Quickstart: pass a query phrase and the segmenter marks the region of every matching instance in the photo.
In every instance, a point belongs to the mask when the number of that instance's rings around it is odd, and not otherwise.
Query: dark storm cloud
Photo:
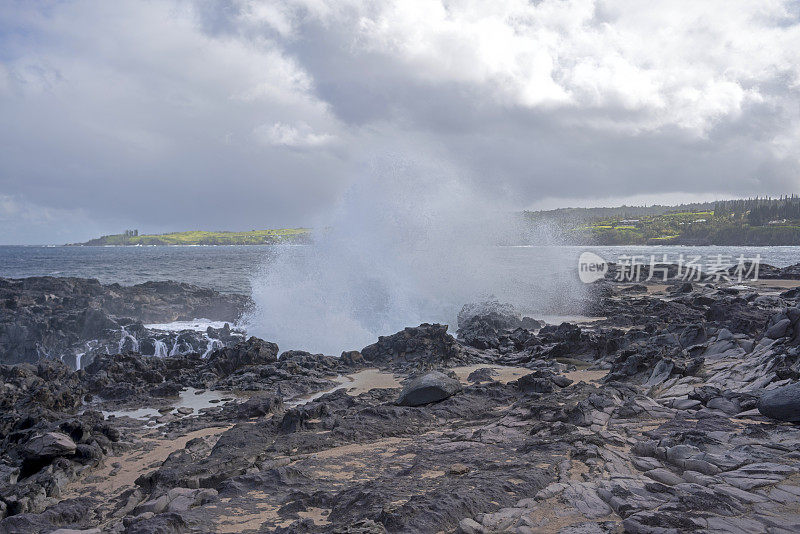
[[[145,232],[193,228],[240,229],[309,224],[337,202],[350,183],[383,157],[441,162],[482,195],[518,209],[555,197],[574,204],[602,197],[644,196],[656,203],[663,194],[743,196],[797,191],[800,124],[800,26],[792,2],[681,2],[653,7],[606,1],[413,2],[177,0],[173,2],[123,2],[3,3],[0,13],[0,242],[55,242],[81,239],[134,226]]]

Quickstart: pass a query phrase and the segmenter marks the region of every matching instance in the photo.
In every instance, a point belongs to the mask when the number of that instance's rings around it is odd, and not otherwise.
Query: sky
[[[510,210],[578,206],[680,202],[799,192],[800,178],[800,3],[795,1],[677,0],[656,3],[633,0],[360,1],[354,0],[134,0],[5,0],[0,3],[0,244],[65,243],[135,228],[147,233],[192,229],[223,230],[307,226],[340,203],[357,180],[380,182],[393,166],[442,169],[478,195]]]

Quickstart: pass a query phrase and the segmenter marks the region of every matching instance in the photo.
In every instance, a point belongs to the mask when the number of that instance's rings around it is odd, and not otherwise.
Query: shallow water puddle
[[[332,380],[340,384],[329,389],[307,396],[297,398],[287,402],[287,406],[293,407],[302,405],[317,399],[326,394],[342,389],[346,389],[349,395],[355,396],[373,389],[389,389],[401,387],[400,380],[392,373],[373,368],[369,368],[352,374],[338,376]]]
[[[579,369],[579,370],[563,373],[564,376],[576,383],[578,383],[582,381],[588,383],[597,383],[608,374],[609,370],[595,370]]]
[[[575,324],[586,324],[607,319],[605,317],[574,315],[539,315],[533,314],[532,318],[542,321],[550,325],[555,325],[557,326],[565,322]]]
[[[161,412],[155,408],[141,408],[130,410],[125,410],[101,411],[105,419],[110,416],[119,417],[127,417],[138,420],[144,421],[170,414],[177,414],[178,408],[188,408],[192,409],[192,413],[184,416],[188,417],[197,416],[200,410],[214,406],[223,405],[236,399],[237,397],[234,393],[227,391],[199,390],[190,387],[180,392],[178,399],[171,404],[172,409],[168,412]]]

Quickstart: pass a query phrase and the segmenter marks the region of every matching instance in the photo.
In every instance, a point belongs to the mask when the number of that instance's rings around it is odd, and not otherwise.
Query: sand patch
[[[487,368],[491,368],[496,374],[492,376],[492,379],[505,384],[516,380],[523,376],[534,372],[530,369],[519,367],[491,365],[487,364],[477,364],[475,365],[456,367],[451,369],[458,377],[461,382],[465,384],[469,384],[467,379],[470,374],[478,369]]]
[[[248,492],[244,497],[245,501],[236,498],[233,505],[231,498],[222,498],[219,503],[206,505],[204,509],[215,515],[217,524],[214,532],[227,533],[236,533],[249,530],[257,530],[266,522],[273,526],[285,527],[292,523],[293,519],[281,519],[278,513],[280,506],[268,502],[271,496],[262,491],[257,490]],[[316,516],[315,511],[310,514]]]
[[[800,280],[784,279],[760,279],[758,280],[748,280],[744,283],[748,286],[759,288],[768,288],[789,289],[797,287],[800,287]]]
[[[554,534],[567,527],[576,524],[592,522],[600,522],[608,520],[614,521],[618,521],[619,517],[614,514],[601,518],[595,519],[588,519],[574,508],[570,505],[566,505],[558,498],[551,498],[536,504],[527,515],[527,523],[533,531],[543,533],[550,533]]]
[[[576,383],[583,381],[587,383],[597,383],[608,374],[608,370],[589,370],[583,369],[564,373],[564,376]]]
[[[670,286],[666,284],[660,283],[653,283],[649,284],[645,284],[647,288],[647,292],[651,295],[655,293],[666,293]]]
[[[402,387],[399,380],[393,373],[384,371],[374,368],[370,368],[351,374],[339,376],[331,379],[339,384],[329,389],[318,392],[314,394],[296,398],[286,403],[290,407],[302,405],[315,400],[327,394],[344,388],[348,394],[354,396],[367,392],[372,389],[390,389]]]
[[[217,521],[216,532],[223,533],[237,533],[249,530],[257,530],[264,522],[276,523],[280,526],[287,526],[293,521],[280,521],[278,514],[278,507],[264,503],[260,503],[256,506],[261,510],[257,511],[253,511],[232,507],[226,507],[224,515],[220,515]]]
[[[401,387],[400,381],[393,373],[382,371],[378,369],[366,369],[348,376],[349,381],[343,385],[347,388],[347,393],[354,396],[367,392],[372,389],[391,389]]]
[[[227,426],[211,427],[187,433],[186,435],[173,439],[141,440],[141,446],[117,456],[109,456],[105,458],[103,466],[91,472],[88,476],[99,477],[103,480],[95,484],[87,484],[82,480],[77,480],[71,484],[66,493],[68,497],[75,497],[86,494],[87,489],[99,492],[104,495],[111,496],[118,494],[123,490],[135,486],[135,480],[150,469],[153,464],[160,465],[173,452],[183,449],[188,442],[193,439],[211,436],[218,436],[234,426],[232,424]],[[120,468],[113,468],[113,463],[120,463]],[[116,471],[116,475],[110,476],[111,471]]]
[[[297,514],[302,518],[306,518],[310,519],[318,526],[324,526],[329,524],[329,521],[327,519],[331,511],[330,509],[325,509],[313,507],[309,507],[306,511],[301,511]]]
[[[335,458],[347,455],[355,455],[369,453],[384,456],[390,455],[396,451],[399,444],[404,442],[411,441],[407,438],[397,438],[393,437],[379,440],[374,442],[363,444],[357,443],[339,446],[313,453],[310,456],[317,459],[324,459]]]
[[[570,481],[584,481],[584,475],[588,475],[590,471],[589,467],[584,463],[576,459],[570,459],[570,468],[568,472],[568,476]]]

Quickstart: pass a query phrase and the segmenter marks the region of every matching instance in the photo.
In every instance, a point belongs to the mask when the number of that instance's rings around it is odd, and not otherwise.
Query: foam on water
[[[206,358],[212,351],[220,349],[224,347],[224,343],[221,340],[209,338],[210,337],[206,336],[207,342],[207,347],[205,351],[202,355],[202,358]]]
[[[122,354],[126,340],[131,339],[131,349],[134,353],[139,351],[139,342],[136,337],[132,335],[127,332],[124,326],[121,329],[121,338],[118,344],[118,352]]]
[[[168,354],[167,346],[165,342],[158,340],[154,340],[154,357],[166,357]]]
[[[223,321],[215,321],[203,318],[197,318],[190,321],[177,321],[166,323],[153,323],[144,325],[147,329],[164,331],[167,332],[178,332],[184,330],[191,330],[201,332],[205,332],[209,326],[217,330],[223,328],[226,323]]]
[[[423,171],[400,166],[380,170],[353,185],[334,214],[314,226],[327,229],[316,233],[314,246],[284,250],[260,271],[251,282],[256,309],[246,319],[247,333],[277,342],[282,349],[300,349],[337,355],[341,350],[360,349],[382,335],[425,322],[440,322],[453,325],[461,305],[491,296],[527,309],[551,310],[580,295],[581,287],[576,277],[548,278],[547,258],[537,258],[512,270],[503,255],[512,249],[497,246],[505,242],[517,242],[526,231],[525,241],[552,245],[560,240],[552,228],[529,229],[508,207],[491,204],[472,194],[461,182],[429,168]]]

